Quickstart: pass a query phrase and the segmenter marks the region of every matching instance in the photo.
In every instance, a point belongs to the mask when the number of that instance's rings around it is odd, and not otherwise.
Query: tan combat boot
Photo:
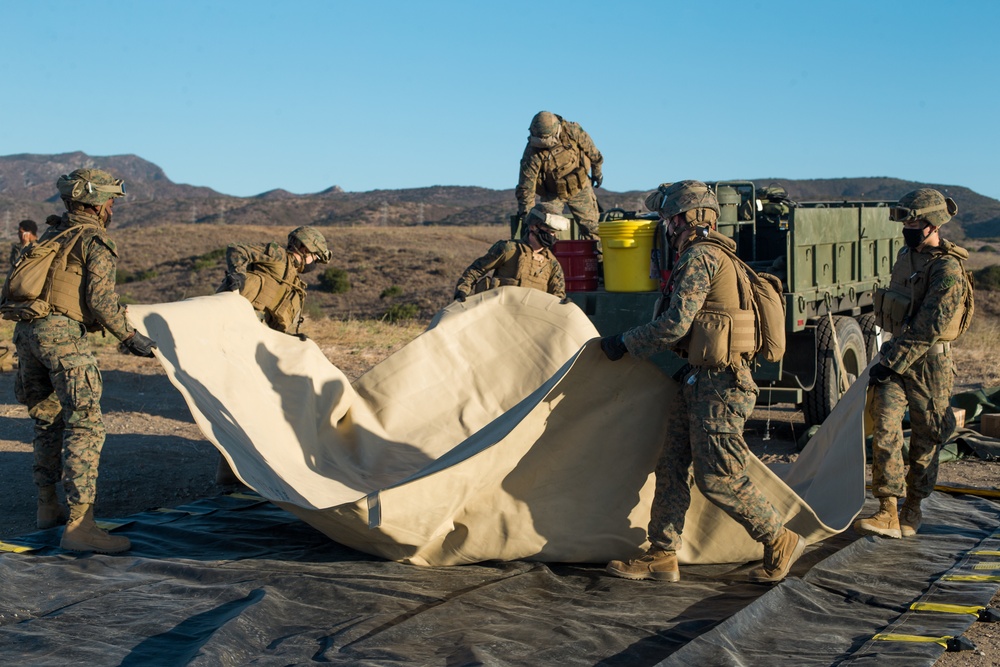
[[[897,498],[892,497],[880,498],[880,509],[872,516],[856,520],[853,526],[854,530],[863,535],[874,535],[893,538],[900,538],[901,534],[897,508]]]
[[[39,529],[47,529],[55,527],[59,525],[64,525],[67,521],[67,512],[65,507],[59,502],[54,485],[47,485],[38,488],[37,512],[36,517],[36,527]]]
[[[777,583],[785,578],[794,562],[802,555],[806,546],[806,542],[802,537],[784,527],[774,541],[764,546],[764,557],[762,567],[756,568],[749,573],[750,580],[757,583]]]
[[[675,582],[680,580],[678,563],[676,553],[672,551],[666,551],[654,546],[649,549],[645,554],[637,559],[627,561],[613,560],[607,565],[606,570],[611,575],[627,579],[638,580],[653,579],[658,581]]]
[[[83,552],[119,553],[130,549],[131,544],[128,538],[121,536],[113,536],[98,527],[93,517],[93,506],[89,504],[71,505],[70,511],[69,522],[66,526],[59,546],[64,550]]]
[[[920,508],[921,500],[908,496],[899,510],[898,520],[901,534],[902,537],[911,537],[915,535],[921,526],[922,520],[922,513]]]

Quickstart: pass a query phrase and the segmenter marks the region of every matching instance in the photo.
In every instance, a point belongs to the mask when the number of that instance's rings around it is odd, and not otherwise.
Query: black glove
[[[298,333],[293,335],[303,342],[309,340],[307,335],[303,333]]]
[[[578,227],[578,235],[581,240],[591,240],[595,238],[593,232],[588,228],[581,223]]]
[[[600,170],[592,170],[592,175],[591,180],[594,188],[599,188],[603,181],[603,176]]]
[[[881,385],[887,382],[892,376],[896,374],[892,369],[882,363],[879,363],[871,368],[869,372],[869,386]]]
[[[672,375],[672,379],[677,382],[682,382],[685,377],[689,374],[694,367],[690,363],[686,363],[680,368]]]
[[[465,293],[459,290],[457,290],[454,295],[454,300],[460,302],[465,302],[467,297]]]
[[[237,274],[227,273],[223,282],[223,291],[235,291],[240,292],[245,285],[246,277],[244,274]]]
[[[570,303],[571,299],[567,296],[566,296],[561,299],[559,303],[563,305]]]
[[[625,345],[621,333],[613,336],[605,337],[601,339],[601,348],[609,360],[616,361],[622,358],[628,351]]]
[[[154,341],[136,330],[130,337],[122,341],[119,345],[119,350],[123,353],[130,353],[136,356],[151,358],[154,357],[152,350],[158,346]]]

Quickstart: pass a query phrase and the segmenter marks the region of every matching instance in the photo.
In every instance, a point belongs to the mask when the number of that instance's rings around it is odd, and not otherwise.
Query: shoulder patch
[[[941,283],[942,289],[950,289],[958,283],[953,275],[948,275],[943,278]]]
[[[100,243],[109,249],[113,256],[118,257],[117,248],[115,242],[108,236],[98,231],[92,232],[94,233],[85,232],[85,235],[94,240]]]

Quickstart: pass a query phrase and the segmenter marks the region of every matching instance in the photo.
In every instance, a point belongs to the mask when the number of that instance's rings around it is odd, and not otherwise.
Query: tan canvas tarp
[[[423,334],[351,385],[313,343],[272,331],[258,322],[248,302],[237,294],[221,294],[174,303],[128,307],[131,321],[158,342],[158,357],[207,438],[221,450],[245,483],[339,542],[375,555],[421,565],[452,565],[492,559],[531,559],[560,562],[596,562],[635,555],[643,545],[653,488],[652,473],[667,419],[685,417],[672,412],[677,385],[651,364],[630,357],[611,363],[601,354],[595,329],[580,309],[539,291],[512,287],[480,294],[444,309]],[[849,526],[864,502],[863,381],[861,377],[795,464],[779,470],[784,480],[754,458],[750,474],[787,519],[789,526],[816,542]],[[761,549],[742,529],[695,491],[684,533],[683,562],[741,562],[761,558]]]

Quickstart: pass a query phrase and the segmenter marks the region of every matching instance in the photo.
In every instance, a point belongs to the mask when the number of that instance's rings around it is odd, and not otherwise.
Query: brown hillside
[[[305,224],[336,227],[367,225],[392,226],[451,225],[466,226],[503,225],[516,208],[513,189],[495,190],[477,187],[446,186],[347,193],[335,185],[319,193],[299,195],[275,189],[253,197],[231,197],[206,188],[173,183],[159,167],[134,155],[93,157],[80,152],[57,155],[16,155],[0,157],[0,236],[11,238],[17,221],[27,216],[42,221],[48,214],[61,212],[61,204],[55,196],[54,184],[59,175],[79,166],[99,166],[126,178],[130,195],[115,208],[117,227],[194,224],[292,227]],[[784,186],[794,201],[893,200],[909,190],[927,185],[945,191],[959,203],[960,212],[949,231],[948,238],[1000,238],[1000,201],[983,196],[961,186],[919,183],[884,177],[799,180],[769,177],[754,180],[759,186],[775,182]],[[597,194],[602,207],[641,211],[645,191],[613,192],[601,189]],[[651,176],[650,189],[661,180]]]

